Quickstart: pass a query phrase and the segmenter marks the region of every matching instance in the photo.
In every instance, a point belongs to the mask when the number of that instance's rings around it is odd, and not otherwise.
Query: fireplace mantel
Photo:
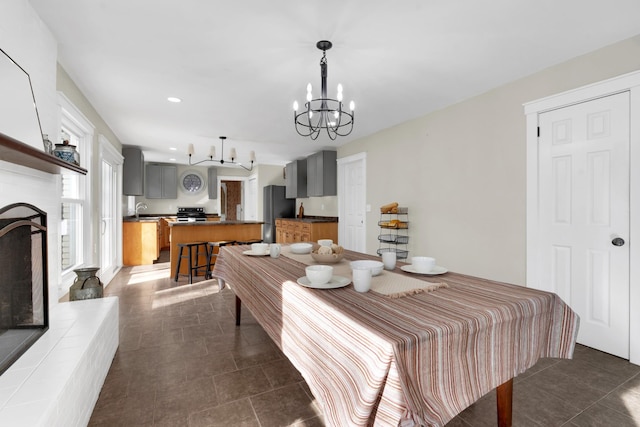
[[[73,172],[86,175],[87,170],[71,163],[63,161],[54,156],[32,147],[1,133],[0,134],[0,159],[5,161],[35,169],[52,174],[59,174]]]

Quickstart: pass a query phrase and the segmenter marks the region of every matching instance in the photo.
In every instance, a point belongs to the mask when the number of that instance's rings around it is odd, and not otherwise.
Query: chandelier
[[[220,136],[221,143],[222,143],[220,159],[216,159],[215,147],[211,146],[208,158],[202,160],[197,162],[192,162],[192,157],[195,153],[193,144],[188,144],[188,149],[189,165],[197,165],[207,161],[220,163],[220,165],[224,165],[225,163],[241,167],[248,171],[252,170],[254,162],[256,161],[255,152],[253,151],[250,152],[250,167],[248,167],[239,162],[236,161],[236,152],[235,148],[231,148],[230,153],[230,160],[224,161],[224,143],[227,136]]]
[[[296,130],[299,135],[316,140],[321,132],[325,130],[330,139],[334,140],[339,136],[346,136],[350,134],[353,128],[354,120],[354,103],[352,100],[349,106],[350,112],[343,110],[343,89],[340,83],[337,87],[337,99],[327,98],[327,77],[328,71],[327,66],[326,51],[332,47],[332,42],[323,40],[316,43],[317,48],[323,51],[323,55],[320,62],[321,74],[321,97],[313,100],[311,82],[307,86],[307,91],[305,107],[302,112],[298,113],[298,104],[295,100],[293,105],[294,113],[294,122]]]

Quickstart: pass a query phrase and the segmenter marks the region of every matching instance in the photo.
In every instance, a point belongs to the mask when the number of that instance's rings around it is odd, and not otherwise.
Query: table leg
[[[498,423],[498,427],[512,427],[512,406],[513,378],[495,388],[496,392]]]
[[[241,321],[241,300],[236,294],[235,299],[235,307],[236,321],[236,325],[239,326]]]

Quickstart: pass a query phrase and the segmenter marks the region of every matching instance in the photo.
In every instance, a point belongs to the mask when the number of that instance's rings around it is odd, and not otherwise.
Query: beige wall
[[[345,145],[338,149],[339,159],[362,151],[367,153],[367,202],[373,208],[367,215],[367,253],[375,253],[377,246],[379,206],[394,201],[409,208],[410,232],[410,255],[429,255],[437,258],[437,263],[453,271],[519,284],[525,284],[525,213],[526,187],[525,118],[522,104],[533,100],[640,69],[640,35],[539,72],[460,103]]]

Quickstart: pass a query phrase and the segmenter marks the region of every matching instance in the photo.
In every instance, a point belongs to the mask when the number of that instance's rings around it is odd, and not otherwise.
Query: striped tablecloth
[[[431,292],[393,299],[372,292],[359,294],[351,286],[330,290],[310,289],[297,284],[296,280],[304,275],[304,264],[284,256],[278,258],[246,256],[244,246],[223,247],[215,264],[214,275],[223,279],[301,373],[323,409],[327,426],[441,426],[488,392],[534,365],[540,357],[571,358],[578,329],[578,316],[555,294],[448,272],[437,278],[450,286]],[[356,259],[377,259],[364,254],[347,252],[344,262]],[[398,280],[411,275],[397,268]]]

